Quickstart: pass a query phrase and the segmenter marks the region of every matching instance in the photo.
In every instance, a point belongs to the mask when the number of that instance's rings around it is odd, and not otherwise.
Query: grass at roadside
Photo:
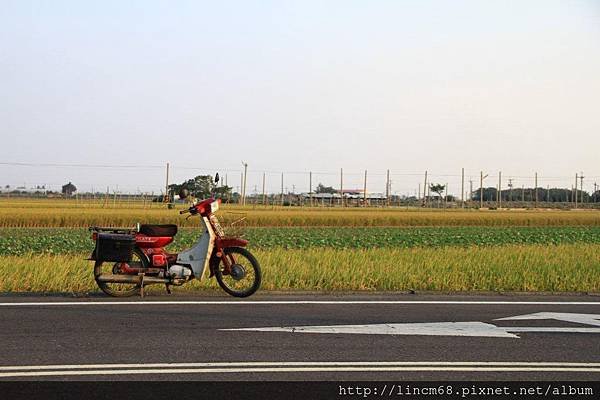
[[[600,244],[570,244],[566,245],[510,245],[490,247],[463,247],[388,249],[384,251],[376,249],[343,249],[317,248],[289,250],[278,248],[268,250],[258,249],[254,251],[263,268],[264,276],[262,290],[298,290],[337,291],[341,290],[386,291],[420,290],[435,291],[511,291],[600,292]],[[73,255],[4,256],[0,258],[0,292],[94,292],[98,290],[92,277],[92,263],[84,260],[86,254]],[[215,280],[180,287],[175,290],[192,291],[217,289]]]

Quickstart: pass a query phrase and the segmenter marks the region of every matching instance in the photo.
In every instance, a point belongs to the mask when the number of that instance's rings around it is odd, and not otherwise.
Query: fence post
[[[428,191],[427,186],[427,169],[425,172],[424,182],[423,195],[423,205],[426,206],[427,204],[427,195]]]
[[[309,191],[310,203],[310,207],[313,207],[313,202],[312,185],[312,172],[309,172]]]
[[[168,202],[170,201],[169,196],[169,164],[167,161],[166,166],[166,180],[165,193],[164,202]]]
[[[538,174],[536,171],[535,176],[535,208],[539,207],[538,206]]]
[[[464,189],[465,179],[464,172],[464,168],[462,168],[461,179],[461,208],[464,208],[465,204],[464,195]]]
[[[343,168],[341,168],[340,171],[340,189],[341,207],[344,207],[344,203],[343,186]]]
[[[363,206],[366,207],[367,205],[367,170],[365,170],[364,179],[363,199]]]
[[[267,173],[263,172],[262,190],[262,202],[264,206],[266,202],[265,203],[266,198],[265,185],[266,178],[266,174]]]
[[[282,171],[281,178],[281,206],[285,205],[284,204],[284,175]]]

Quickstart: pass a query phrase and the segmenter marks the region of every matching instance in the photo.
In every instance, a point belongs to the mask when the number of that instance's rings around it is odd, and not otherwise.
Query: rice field
[[[534,245],[507,245],[499,247],[465,247],[390,249],[340,249],[322,248],[300,249],[257,249],[253,252],[261,262],[264,274],[262,290],[359,291],[431,291],[452,292],[456,291],[531,292],[600,292],[600,244],[569,244],[556,246]],[[85,293],[98,292],[92,276],[91,262],[84,260],[88,254],[59,255],[0,256],[0,292],[64,292]],[[220,290],[213,279],[186,285],[174,290],[187,292]],[[165,289],[157,286],[153,290],[160,292]]]
[[[372,208],[273,208],[225,206],[219,214],[223,217],[243,213],[246,217],[246,225],[256,227],[323,226],[338,227],[371,227],[466,226],[539,226],[543,227],[564,226],[600,226],[600,211],[594,210],[579,211],[541,210],[430,210],[395,208],[384,209]],[[45,202],[28,204],[2,200],[0,204],[0,227],[74,227],[103,226],[133,226],[137,223],[174,224],[185,227],[197,226],[197,221],[193,218],[187,219],[178,214],[178,210],[185,208],[182,204],[170,210],[165,207],[144,209],[136,208],[109,208],[67,205],[62,207],[58,204]]]
[[[237,218],[243,213],[247,218],[246,237],[264,269],[263,290],[358,291],[496,291],[600,292],[600,211],[492,210],[450,210],[335,208],[270,208],[225,206],[219,216]],[[162,205],[147,207],[103,207],[97,204],[80,204],[68,201],[33,201],[29,203],[0,200],[0,292],[54,292],[85,293],[98,291],[92,276],[92,264],[85,260],[93,247],[87,227],[93,225],[133,227],[137,222],[154,223],[175,223],[182,227],[169,251],[177,251],[192,245],[198,232],[191,228],[198,223],[193,217],[188,220],[178,214],[183,205],[170,210]],[[219,291],[214,280],[198,282],[175,289],[185,291]]]

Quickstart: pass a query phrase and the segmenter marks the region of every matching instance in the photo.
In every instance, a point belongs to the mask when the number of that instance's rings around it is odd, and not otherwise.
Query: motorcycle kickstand
[[[169,284],[165,284],[165,287],[168,294],[171,294],[170,286]]]
[[[145,274],[144,273],[140,273],[138,274],[140,277],[140,282],[141,286],[140,291],[140,297],[143,298],[144,298],[144,278]]]

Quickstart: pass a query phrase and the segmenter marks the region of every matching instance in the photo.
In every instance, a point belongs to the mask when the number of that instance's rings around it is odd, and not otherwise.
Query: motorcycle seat
[[[158,225],[142,224],[140,227],[139,232],[144,235],[154,237],[174,237],[177,233],[177,225],[171,224],[162,225]]]

